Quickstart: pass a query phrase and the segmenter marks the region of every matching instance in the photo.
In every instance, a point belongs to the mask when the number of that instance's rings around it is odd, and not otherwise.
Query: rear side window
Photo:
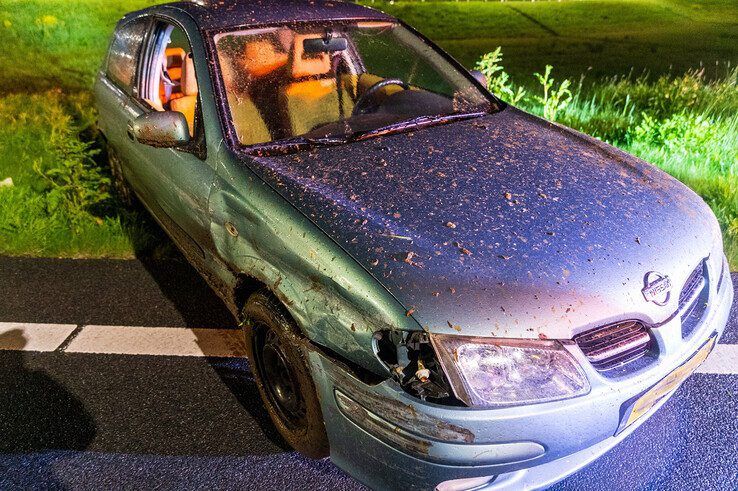
[[[136,68],[144,38],[149,29],[150,23],[148,18],[139,18],[119,27],[116,31],[110,46],[106,70],[108,78],[128,94],[132,94],[135,81]]]

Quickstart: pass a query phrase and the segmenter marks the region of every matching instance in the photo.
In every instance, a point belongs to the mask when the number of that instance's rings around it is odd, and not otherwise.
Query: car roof
[[[200,0],[196,1],[182,1],[161,5],[157,7],[171,7],[184,11],[192,17],[202,30],[224,30],[229,28],[270,24],[280,24],[293,22],[339,20],[360,20],[393,21],[394,18],[377,10],[352,3],[334,0]]]

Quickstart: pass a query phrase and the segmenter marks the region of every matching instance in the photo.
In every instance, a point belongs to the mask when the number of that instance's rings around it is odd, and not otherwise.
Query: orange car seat
[[[296,135],[307,133],[318,125],[338,120],[339,116],[339,107],[338,92],[335,78],[331,71],[331,60],[328,53],[304,53],[303,40],[321,38],[323,35],[311,34],[299,34],[295,36],[292,51],[292,62],[291,71],[293,82],[284,87],[284,96],[286,100],[292,133]],[[349,95],[344,91],[343,104],[344,110],[350,114],[353,104]]]
[[[188,55],[184,59],[181,72],[180,87],[181,96],[170,101],[170,106],[171,110],[183,113],[187,119],[190,135],[194,137],[194,123],[198,92],[198,87],[192,58]]]
[[[272,137],[259,109],[249,95],[248,88],[251,84],[266,83],[257,79],[267,77],[277,70],[286,66],[288,62],[289,54],[282,48],[278,38],[247,40],[241,48],[239,55],[234,57],[230,62],[221,58],[221,71],[226,91],[233,124],[240,142],[245,145],[249,145],[271,141]],[[267,107],[267,111],[274,111]]]
[[[272,42],[265,39],[248,42],[245,46],[241,63],[241,67],[246,74],[256,78],[265,76],[286,65],[288,60],[288,54],[277,50]]]
[[[175,85],[173,86],[166,84],[163,78],[160,79],[159,94],[162,106],[166,105],[171,99],[180,96],[177,86],[181,80],[184,61],[186,57],[186,53],[184,49],[177,47],[165,49],[165,62],[166,71],[170,79]]]
[[[315,35],[297,34],[294,38],[292,53],[292,65],[291,70],[292,78],[296,80],[301,78],[318,76],[327,74],[331,68],[331,62],[328,53],[305,53],[303,44],[306,39],[318,39],[323,36]]]

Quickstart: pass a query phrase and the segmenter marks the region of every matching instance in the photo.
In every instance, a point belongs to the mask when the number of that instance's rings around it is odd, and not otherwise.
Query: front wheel
[[[300,347],[300,343],[305,342],[298,328],[284,308],[268,291],[262,290],[251,295],[244,308],[244,315],[247,320],[245,330],[247,353],[258,389],[273,422],[284,439],[295,449],[308,457],[321,458],[328,455],[329,445],[319,400],[305,354]]]

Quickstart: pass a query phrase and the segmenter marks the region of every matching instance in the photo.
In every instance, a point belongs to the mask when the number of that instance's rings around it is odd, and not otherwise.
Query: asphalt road
[[[289,450],[271,424],[261,404],[246,363],[241,358],[127,354],[93,354],[63,350],[23,351],[23,337],[17,350],[0,350],[0,488],[63,489],[138,488],[177,489],[363,489],[361,485],[332,465],[330,460],[311,461]],[[192,269],[181,261],[44,260],[0,258],[0,323],[40,323],[67,324],[71,333],[88,324],[150,327],[232,329],[234,324],[227,311]],[[560,490],[603,489],[738,489],[738,376],[734,374],[695,374],[658,413],[617,447],[584,470],[555,486]],[[732,321],[720,343],[738,344],[738,314],[734,305]],[[738,287],[738,275],[733,275],[734,284]]]

